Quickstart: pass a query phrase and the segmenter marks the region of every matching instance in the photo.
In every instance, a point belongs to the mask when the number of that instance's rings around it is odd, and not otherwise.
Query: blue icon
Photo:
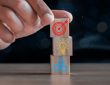
[[[61,57],[59,57],[57,63],[52,66],[52,70],[55,70],[53,71],[57,73],[60,72],[67,73],[69,70],[65,63],[64,59],[61,55]]]

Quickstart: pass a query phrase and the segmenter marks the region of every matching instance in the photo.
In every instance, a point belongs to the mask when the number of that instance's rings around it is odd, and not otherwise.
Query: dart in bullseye
[[[60,20],[56,19],[51,26],[51,37],[53,37],[60,36],[65,37],[69,36],[69,30],[68,27],[69,29],[69,25],[68,22],[69,24],[69,19],[62,19]]]
[[[63,22],[61,27],[63,27],[67,22],[68,24],[68,20],[67,19],[64,23]],[[59,26],[58,30],[62,29],[60,28]]]

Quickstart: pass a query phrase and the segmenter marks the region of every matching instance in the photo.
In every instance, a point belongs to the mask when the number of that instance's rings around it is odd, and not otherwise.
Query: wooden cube
[[[70,73],[70,57],[68,56],[52,56],[51,54],[51,73],[55,75],[69,75]]]
[[[68,36],[70,37],[65,38],[61,37],[57,37],[53,38],[53,55],[56,56],[72,56],[73,54],[73,48],[72,37]]]
[[[50,37],[68,37],[69,35],[69,19],[67,18],[60,18],[62,19],[58,18],[60,19],[55,19],[55,20],[50,26]]]

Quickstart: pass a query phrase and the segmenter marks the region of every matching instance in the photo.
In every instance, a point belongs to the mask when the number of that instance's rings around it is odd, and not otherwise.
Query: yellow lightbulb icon
[[[63,55],[65,55],[67,48],[67,43],[65,42],[60,42],[59,45],[59,49],[60,51],[59,52]]]

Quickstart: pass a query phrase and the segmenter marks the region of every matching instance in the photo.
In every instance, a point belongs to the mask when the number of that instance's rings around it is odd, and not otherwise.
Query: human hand
[[[38,31],[44,27],[45,26],[50,24],[54,19],[55,18],[69,18],[71,23],[72,19],[72,15],[70,13],[63,10],[51,10],[46,4],[43,0],[0,0],[0,49],[3,49],[7,47],[17,39],[20,38],[28,36]]]

